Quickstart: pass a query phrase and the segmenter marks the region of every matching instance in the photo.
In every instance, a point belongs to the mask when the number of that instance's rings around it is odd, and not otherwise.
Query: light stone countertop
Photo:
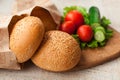
[[[42,70],[30,63],[29,62],[25,64],[25,68],[23,70],[19,71],[8,70],[0,69],[0,80],[120,80],[120,58],[118,58],[114,60],[106,63],[102,65],[99,65],[99,66],[84,70],[77,71],[71,72],[58,73],[48,72],[49,71]],[[102,15],[104,15],[112,21],[112,22],[111,26],[116,29],[116,30],[120,32],[120,0],[52,0],[56,5],[58,9],[59,9],[61,13],[63,8],[64,7],[68,5],[79,5],[84,6],[88,8],[93,5],[95,5],[99,7]],[[12,8],[12,3],[15,1],[13,0],[0,0],[0,15],[10,15]]]

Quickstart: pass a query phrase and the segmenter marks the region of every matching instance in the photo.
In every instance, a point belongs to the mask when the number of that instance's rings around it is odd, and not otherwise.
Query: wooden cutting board
[[[113,37],[107,42],[106,46],[93,49],[90,49],[90,48],[82,50],[82,54],[81,59],[79,63],[73,70],[77,70],[84,69],[96,66],[102,64],[106,62],[114,59],[120,56],[120,33],[113,29],[114,33],[113,31]]]

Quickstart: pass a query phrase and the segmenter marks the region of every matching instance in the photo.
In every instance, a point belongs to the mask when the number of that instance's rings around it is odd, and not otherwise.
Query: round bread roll
[[[81,51],[81,50],[78,43],[77,42],[72,36],[67,33],[61,31],[53,30],[55,31],[50,31],[46,32],[45,37],[44,35],[43,41],[40,47],[40,49],[38,49],[37,53],[31,58],[33,63],[39,67],[46,70],[57,72],[65,71],[69,70],[74,67],[76,66],[80,59]]]
[[[27,16],[29,17],[26,17],[17,22],[14,27],[11,33],[10,38],[10,49],[12,50],[16,57],[19,63],[22,63],[30,59],[35,52],[39,46],[43,38],[44,32],[45,32],[43,23],[42,22],[39,18],[31,16]]]

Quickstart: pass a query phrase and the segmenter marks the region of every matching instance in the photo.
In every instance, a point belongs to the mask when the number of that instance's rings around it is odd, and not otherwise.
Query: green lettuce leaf
[[[76,40],[80,45],[80,42],[79,38],[77,34],[72,34],[72,37],[76,39]]]
[[[107,29],[105,35],[107,40],[111,38],[113,35],[113,31],[109,29]]]
[[[82,43],[81,41],[80,46],[83,50],[87,45],[87,43],[83,42]]]
[[[101,20],[101,25],[104,27],[110,26],[108,25],[111,24],[111,21],[104,16],[103,16]]]
[[[94,48],[98,47],[98,42],[95,40],[93,40],[86,45],[90,48]]]
[[[101,47],[105,46],[106,42],[107,41],[102,41],[104,42],[100,42],[99,44]]]

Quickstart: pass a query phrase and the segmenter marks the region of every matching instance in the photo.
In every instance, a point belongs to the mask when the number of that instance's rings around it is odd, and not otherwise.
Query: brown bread
[[[64,32],[55,30],[53,31],[49,31],[46,33],[41,46],[38,50],[37,52],[32,58],[33,63],[39,67],[46,70],[58,72],[60,71],[64,71],[69,70],[77,65],[80,59],[81,51],[81,50],[78,43],[77,42],[72,36]]]
[[[10,38],[10,48],[16,56],[17,59],[19,63],[22,63],[30,59],[35,52],[39,46],[43,38],[44,33],[45,29],[44,31],[44,26],[42,22],[39,18],[31,16],[27,16],[29,17],[26,17],[17,22],[14,27],[11,33]]]

